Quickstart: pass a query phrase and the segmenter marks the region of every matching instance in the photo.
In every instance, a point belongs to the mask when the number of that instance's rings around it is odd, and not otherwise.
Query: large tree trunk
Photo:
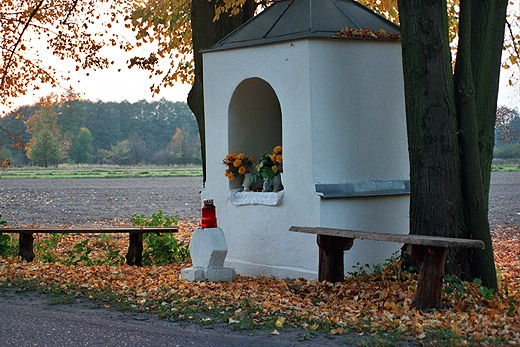
[[[471,61],[471,71],[467,72],[473,77],[474,92],[474,105],[471,126],[472,139],[470,141],[474,147],[471,151],[471,156],[476,159],[463,166],[463,181],[467,190],[464,195],[468,218],[468,224],[473,238],[483,240],[486,248],[482,250],[476,250],[473,265],[473,276],[481,278],[484,286],[497,289],[497,283],[492,244],[488,219],[489,189],[494,140],[494,128],[495,124],[500,70],[506,16],[507,0],[488,1],[484,0],[463,1],[461,5],[461,14],[464,9],[466,24],[464,29],[468,44],[466,59]],[[462,124],[463,114],[459,114]]]
[[[225,36],[249,19],[254,15],[255,5],[254,0],[246,0],[241,15],[230,16],[223,13],[217,21],[213,21],[215,14],[215,5],[222,2],[218,0],[193,0],[191,10],[192,40],[194,56],[195,72],[194,84],[188,95],[188,104],[195,116],[198,124],[201,143],[201,149],[203,168],[203,181],[206,182],[206,159],[205,136],[204,108],[203,91],[203,66],[201,50],[212,46]]]
[[[457,137],[457,122],[454,98],[454,90],[449,43],[446,2],[442,1],[400,0],[399,6],[402,40],[404,78],[411,182],[410,221],[410,234],[417,234],[458,237],[468,237],[459,228],[462,216],[462,193],[460,185],[460,170],[459,149]],[[460,255],[457,251],[450,253],[446,262],[447,272],[460,275],[470,269],[459,267],[458,262]]]
[[[475,87],[472,70],[471,47],[471,11],[472,5],[470,0],[460,0],[459,38],[454,78],[457,111],[458,115],[461,168],[461,180],[463,195],[463,201],[467,218],[465,224],[472,235],[484,241],[486,245],[486,251],[490,252],[491,257],[490,261],[481,257],[472,257],[477,261],[483,266],[492,268],[487,270],[495,273],[493,255],[487,215],[487,203],[485,198],[478,144],[478,130],[476,112],[476,102]],[[490,287],[496,287],[496,275],[491,277],[495,278]],[[481,255],[488,255],[484,251]],[[476,275],[473,270],[472,276]]]
[[[497,284],[488,219],[488,204],[490,169],[494,139],[494,130],[500,61],[504,30],[507,0],[490,1],[482,0],[461,0],[460,5],[459,39],[455,75],[451,72],[446,5],[446,1],[400,0],[399,6],[403,47],[403,65],[410,154],[411,184],[410,233],[472,238],[485,241],[486,250],[450,252],[445,270],[466,279],[480,276],[487,287],[496,288]]]

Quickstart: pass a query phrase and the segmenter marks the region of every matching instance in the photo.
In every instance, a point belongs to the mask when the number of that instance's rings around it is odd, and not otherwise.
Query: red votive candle
[[[204,204],[202,208],[202,228],[216,228],[217,226],[216,209],[213,203],[213,199],[204,199]]]

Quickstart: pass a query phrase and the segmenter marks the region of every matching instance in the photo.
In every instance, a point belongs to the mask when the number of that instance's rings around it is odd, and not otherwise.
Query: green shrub
[[[7,221],[6,221],[2,218],[2,214],[0,212],[0,228],[5,227],[3,226],[7,225]]]
[[[56,251],[58,245],[62,238],[69,234],[50,233],[48,238],[37,239],[35,243],[35,247],[36,253],[41,261],[45,263],[52,263],[58,261],[58,255]]]
[[[5,234],[0,233],[0,256],[4,257],[11,256],[15,256],[17,247],[16,242],[12,236]],[[0,229],[6,225],[7,225],[7,221],[6,221],[2,218],[2,214],[0,214]]]
[[[147,266],[152,265],[169,264],[183,261],[189,257],[189,251],[188,246],[182,241],[177,240],[172,233],[158,234],[147,233],[143,235],[143,265]],[[147,218],[144,214],[140,215],[134,214],[131,220],[133,226],[154,227],[170,227],[178,224],[178,215],[174,216],[165,216],[162,210],[152,214],[151,218]]]
[[[0,233],[0,256],[3,257],[16,256],[17,252],[17,245],[16,241],[12,236],[5,234]]]

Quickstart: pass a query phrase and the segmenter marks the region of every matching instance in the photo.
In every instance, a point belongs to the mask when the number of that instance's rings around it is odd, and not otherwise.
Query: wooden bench
[[[316,227],[304,227],[292,226],[289,231],[317,234],[317,241],[319,248],[319,268],[318,279],[322,281],[339,282],[344,280],[344,261],[343,252],[351,248],[355,239],[392,242],[407,244],[409,253],[412,259],[421,263],[416,293],[414,299],[415,306],[420,310],[439,307],[443,281],[445,264],[448,248],[484,248],[484,243],[480,240],[453,238],[418,235],[407,235],[328,228]]]
[[[143,237],[143,233],[166,233],[178,232],[178,227],[114,227],[112,228],[73,228],[69,229],[53,228],[4,228],[0,229],[0,233],[19,233],[19,255],[24,261],[31,262],[35,257],[33,247],[34,239],[33,234],[51,233],[66,234],[81,234],[85,233],[90,234],[125,233],[129,233],[129,242],[128,251],[126,255],[126,261],[128,265],[142,266]]]

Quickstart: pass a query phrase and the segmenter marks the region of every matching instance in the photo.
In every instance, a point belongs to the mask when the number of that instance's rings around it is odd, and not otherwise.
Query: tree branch
[[[40,0],[38,4],[34,7],[29,16],[29,17],[25,23],[23,28],[18,38],[11,51],[11,53],[7,62],[4,69],[0,83],[0,89],[2,89],[4,85],[7,75],[9,66],[10,66],[15,53],[17,48],[21,42],[23,36],[31,21],[35,16],[38,11],[43,4],[45,0]]]
[[[515,38],[515,36],[513,32],[512,27],[509,21],[506,18],[506,24],[508,28],[509,32],[509,35],[512,41],[512,45],[513,49],[518,57],[520,58],[520,53],[517,47],[517,42]]]
[[[67,24],[68,20],[69,17],[76,7],[77,6],[78,0],[74,0],[72,6],[64,19],[61,23],[63,24]]]

